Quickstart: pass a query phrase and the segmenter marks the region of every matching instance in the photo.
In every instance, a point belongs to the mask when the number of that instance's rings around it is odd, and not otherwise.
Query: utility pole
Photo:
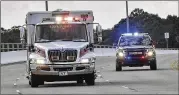
[[[48,1],[45,1],[46,11],[48,11]]]
[[[127,34],[129,31],[129,24],[128,11],[128,1],[126,1],[126,12],[127,24]]]

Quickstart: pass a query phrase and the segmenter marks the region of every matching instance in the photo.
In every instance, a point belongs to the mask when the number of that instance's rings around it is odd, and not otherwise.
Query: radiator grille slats
[[[49,60],[52,62],[72,62],[76,61],[77,55],[77,50],[62,50],[64,51],[60,50],[49,50],[48,53]],[[68,60],[67,58],[68,56]]]

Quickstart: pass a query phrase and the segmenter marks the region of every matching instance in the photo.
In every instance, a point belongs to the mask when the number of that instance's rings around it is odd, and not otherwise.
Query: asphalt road
[[[86,84],[78,85],[75,81],[69,82],[49,82],[37,88],[32,88],[28,85],[28,81],[25,77],[25,64],[19,64],[3,66],[1,68],[1,94],[17,94],[18,92],[22,94],[178,94],[178,71],[171,68],[171,63],[179,59],[177,54],[173,54],[169,55],[167,54],[165,55],[157,55],[157,60],[158,70],[154,71],[151,71],[149,66],[141,67],[123,67],[123,71],[119,72],[115,72],[115,57],[98,57],[97,60],[96,64],[96,68],[98,72],[98,76],[96,80],[96,85],[92,86],[87,86]],[[14,86],[14,83],[16,83],[16,86]]]

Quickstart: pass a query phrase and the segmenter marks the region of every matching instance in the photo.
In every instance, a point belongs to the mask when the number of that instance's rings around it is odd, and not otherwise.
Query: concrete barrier
[[[20,51],[15,51],[5,52],[1,52],[1,64],[9,64],[14,63],[23,62],[27,60],[27,54],[26,50],[22,50]]]
[[[27,54],[26,50],[22,50],[20,51],[15,51],[5,52],[1,52],[1,64],[5,64],[16,63],[23,62],[27,60]],[[115,48],[95,48],[94,53],[95,51],[96,56],[115,56],[116,50]],[[156,53],[159,54],[175,54],[179,53],[179,51],[177,50],[156,50]]]

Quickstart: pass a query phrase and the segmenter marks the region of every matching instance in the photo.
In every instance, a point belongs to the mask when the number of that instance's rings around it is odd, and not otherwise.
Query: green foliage
[[[20,32],[18,28],[20,27],[18,26],[14,26],[10,29],[7,29],[7,30],[2,27],[1,28],[1,43],[20,43]]]
[[[131,32],[136,32],[136,31],[145,33],[149,33],[149,34],[156,43],[156,47],[160,47],[161,48],[166,47],[166,41],[164,37],[164,33],[167,32],[169,32],[170,36],[169,41],[169,47],[174,48],[175,48],[179,47],[179,41],[176,40],[179,40],[179,17],[170,15],[168,15],[166,19],[160,18],[157,14],[153,14],[146,12],[142,9],[137,8],[133,10],[129,16],[130,33]],[[126,18],[119,20],[119,23],[115,24],[112,30],[104,30],[104,32],[108,32],[107,35],[103,35],[103,44],[109,44],[116,43],[118,39],[122,33],[126,33]]]

